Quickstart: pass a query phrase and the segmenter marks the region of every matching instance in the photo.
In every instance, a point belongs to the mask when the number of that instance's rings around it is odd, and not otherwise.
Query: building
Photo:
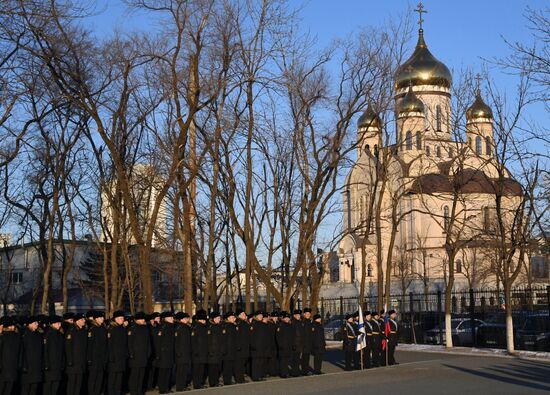
[[[443,289],[448,275],[447,271],[445,243],[450,228],[453,239],[465,242],[455,260],[455,288],[477,287],[494,284],[494,250],[491,246],[495,231],[495,191],[503,185],[503,206],[512,213],[522,195],[522,186],[505,170],[505,181],[496,183],[501,171],[495,157],[495,146],[492,109],[484,102],[479,85],[474,99],[466,112],[464,132],[455,131],[451,119],[451,96],[452,76],[447,66],[434,57],[426,44],[421,19],[417,44],[413,54],[398,69],[394,77],[395,91],[394,103],[395,135],[391,145],[384,137],[384,122],[375,110],[377,104],[372,102],[357,123],[357,160],[346,178],[343,195],[344,219],[344,236],[338,248],[339,266],[338,283],[358,283],[362,275],[362,263],[365,259],[367,294],[376,292],[378,244],[382,247],[384,263],[392,243],[392,292],[402,292]],[[378,200],[381,204],[378,216],[375,211]],[[377,238],[378,227],[381,237]]]

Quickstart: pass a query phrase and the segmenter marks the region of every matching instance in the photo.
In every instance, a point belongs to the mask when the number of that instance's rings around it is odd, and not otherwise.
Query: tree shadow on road
[[[443,366],[466,373],[506,383],[550,392],[550,364],[535,367],[522,361],[514,364],[488,366],[482,370],[480,369],[471,369],[459,366],[447,364],[443,364]]]

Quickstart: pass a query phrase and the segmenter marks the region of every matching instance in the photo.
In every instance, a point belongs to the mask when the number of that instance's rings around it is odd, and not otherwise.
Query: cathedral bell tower
[[[476,97],[474,103],[466,110],[466,130],[468,145],[476,155],[484,157],[491,156],[494,149],[493,120],[493,116],[492,109],[482,100],[479,84],[479,75],[478,77],[478,86],[476,90]]]
[[[370,104],[359,119],[357,124],[358,128],[358,142],[357,146],[358,150],[358,159],[362,154],[374,155],[382,145],[382,139],[381,132],[382,122],[379,116],[372,108]]]

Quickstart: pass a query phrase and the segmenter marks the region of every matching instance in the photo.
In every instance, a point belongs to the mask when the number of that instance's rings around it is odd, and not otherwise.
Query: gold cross
[[[417,6],[417,8],[413,11],[418,12],[419,16],[419,19],[418,23],[420,27],[420,29],[421,31],[423,27],[422,25],[424,21],[423,17],[422,19],[422,14],[424,13],[428,13],[427,9],[426,11],[421,0]]]
[[[478,73],[475,78],[476,80],[476,90],[479,95],[480,90],[481,80],[482,78],[480,74]]]

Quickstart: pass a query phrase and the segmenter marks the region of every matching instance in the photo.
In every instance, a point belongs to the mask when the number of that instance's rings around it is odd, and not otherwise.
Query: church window
[[[448,206],[444,206],[443,209],[443,220],[444,232],[446,232],[449,226],[450,222],[449,212],[449,208]]]
[[[430,148],[427,144],[426,146],[426,155],[429,156],[430,156],[431,152],[430,153]]]
[[[485,150],[486,155],[490,155],[491,153],[491,140],[489,136],[486,136],[485,139]]]
[[[406,149],[408,150],[412,150],[413,146],[412,137],[412,133],[411,131],[407,131],[406,136]]]
[[[476,154],[481,155],[482,153],[482,140],[480,136],[477,136],[476,139]]]
[[[461,273],[462,271],[462,261],[459,259],[457,259],[455,263],[455,268],[457,273]]]
[[[379,155],[379,151],[378,146],[376,143],[374,146],[374,155],[377,159]]]
[[[441,107],[442,106],[438,105],[436,107],[436,129],[437,131],[441,131],[442,121],[442,116]]]
[[[416,135],[416,148],[417,150],[421,150],[422,148],[422,140],[420,132],[417,132]]]
[[[367,267],[367,275],[368,277],[372,277],[372,270],[373,272],[372,264],[368,264]]]
[[[451,158],[453,157],[453,149],[451,146],[448,151],[448,157]]]
[[[441,147],[438,146],[436,149],[436,156],[439,158],[441,158],[442,154],[441,156]]]
[[[365,147],[365,152],[368,153],[366,154],[370,156],[371,152],[370,150],[370,146],[368,143]]]
[[[484,229],[487,234],[495,234],[496,226],[496,209],[494,208],[488,207],[484,207],[483,212]]]

